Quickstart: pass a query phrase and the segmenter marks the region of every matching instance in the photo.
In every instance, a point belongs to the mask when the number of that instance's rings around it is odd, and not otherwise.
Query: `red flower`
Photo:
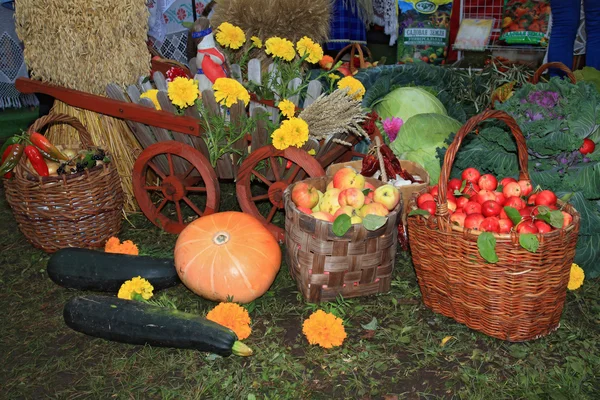
[[[201,16],[204,10],[205,6],[204,4],[200,2],[196,2],[196,12],[197,16]]]
[[[163,14],[163,18],[165,23],[169,23],[169,19],[167,15],[165,14]]]
[[[187,17],[187,13],[186,12],[183,8],[179,8],[177,11],[177,18],[182,21]]]
[[[169,69],[166,73],[167,79],[168,82],[172,81],[177,77],[181,77],[188,78],[188,77],[184,69],[174,66]]]

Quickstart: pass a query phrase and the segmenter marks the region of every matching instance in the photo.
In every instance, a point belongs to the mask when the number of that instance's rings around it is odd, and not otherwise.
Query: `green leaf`
[[[586,277],[593,278],[600,276],[600,264],[598,260],[600,257],[600,234],[594,234],[592,235],[579,235],[574,262],[584,269]]]
[[[490,263],[494,263],[498,262],[498,259],[495,248],[496,246],[496,240],[492,233],[488,232],[482,232],[477,239],[477,243],[480,255],[487,261]]]
[[[368,188],[364,189],[362,191],[365,196],[367,196],[372,190]]]
[[[387,216],[381,216],[370,214],[368,214],[362,221],[363,225],[367,230],[374,231],[380,228],[387,222],[388,218]]]
[[[334,221],[332,229],[334,234],[337,236],[342,236],[349,230],[352,225],[351,221],[351,217],[346,214],[340,214]]]
[[[504,209],[507,215],[514,225],[516,225],[521,222],[522,218],[518,210],[517,211],[514,207],[506,206],[505,205]]]
[[[361,324],[361,327],[366,330],[376,330],[378,327],[378,322],[376,318],[374,316],[371,321],[367,324]]]
[[[426,216],[430,216],[430,214],[428,211],[420,209],[415,209],[417,210],[411,210],[408,215],[408,216],[421,215]]]
[[[522,247],[531,252],[534,253],[538,250],[539,246],[539,241],[536,235],[528,233],[524,233],[519,235],[519,242]]]
[[[550,219],[548,223],[552,226],[556,228],[560,228],[563,226],[564,222],[564,216],[561,211],[557,210],[554,210],[549,213]]]
[[[600,162],[592,162],[588,163],[583,163],[569,169],[570,186],[576,190],[581,190],[586,198],[595,199],[600,198]]]
[[[574,192],[570,192],[562,196],[559,200],[565,203],[568,203],[573,196],[574,194]]]
[[[467,184],[467,181],[466,180],[462,180],[461,186],[460,188],[460,192],[463,192]]]

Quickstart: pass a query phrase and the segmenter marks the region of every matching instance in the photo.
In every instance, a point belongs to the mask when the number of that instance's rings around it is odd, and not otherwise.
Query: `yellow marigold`
[[[250,97],[249,93],[243,85],[236,80],[231,78],[218,78],[213,85],[214,94],[217,102],[229,108],[240,100],[244,102],[245,105],[249,105]]]
[[[330,348],[341,345],[346,337],[347,336],[343,325],[343,321],[339,318],[330,313],[326,313],[321,310],[316,310],[309,318],[304,321],[302,330],[307,339],[310,344],[317,344],[324,348]]]
[[[271,135],[272,141],[273,146],[277,149],[280,150],[284,150],[289,147],[289,144],[287,140],[286,135],[284,131],[280,129],[276,129]]]
[[[365,87],[363,85],[360,81],[355,78],[351,76],[347,76],[338,81],[337,85],[339,89],[343,89],[348,88],[348,95],[355,100],[361,100],[364,95],[366,91]]]
[[[575,290],[582,286],[583,282],[584,282],[585,276],[583,269],[577,264],[573,263],[571,266],[570,274],[570,278],[568,284],[568,290]]]
[[[257,48],[262,48],[263,44],[261,39],[256,36],[252,36],[251,39],[252,44]]]
[[[181,77],[177,77],[172,81],[168,83],[168,96],[172,103],[180,108],[185,108],[193,105],[196,100],[199,96],[199,91],[198,82],[192,79]]]
[[[339,75],[334,73],[330,73],[329,75],[328,73],[328,78],[332,80],[333,81],[339,80],[340,78],[340,76]]]
[[[245,43],[246,39],[244,31],[239,27],[227,22],[222,22],[217,29],[216,38],[217,42],[221,45],[235,50],[240,48]]]
[[[147,98],[151,100],[157,110],[161,110],[161,107],[157,98],[158,90],[156,89],[149,89],[140,95],[140,98]]]
[[[281,111],[283,115],[284,116],[288,118],[294,117],[295,113],[295,104],[289,100],[287,99],[283,99],[285,100],[280,101],[278,105],[278,107]]]
[[[324,54],[322,47],[307,36],[304,36],[297,42],[296,47],[298,54],[302,57],[306,55],[306,61],[313,64],[319,63],[322,58],[323,58]]]
[[[221,302],[207,314],[206,318],[230,329],[235,332],[239,340],[247,339],[251,332],[250,326],[251,320],[247,310],[236,303],[226,302]]]
[[[310,155],[314,156],[315,154],[316,156],[316,151],[313,147],[313,149],[309,149],[307,153]]]
[[[122,243],[120,243],[119,239],[115,237],[111,237],[105,244],[105,252],[110,253],[117,253],[135,255],[139,255],[139,249],[131,240],[127,240]]]
[[[290,146],[300,147],[304,145],[308,139],[309,133],[308,123],[300,118],[293,117],[282,122],[279,128],[274,131],[271,136],[273,140],[273,146],[279,150],[283,150]]]
[[[293,43],[289,40],[277,37],[273,37],[266,40],[265,45],[265,50],[266,54],[271,55],[276,58],[281,58],[287,61],[293,60],[296,54]]]
[[[129,300],[135,299],[136,295],[141,296],[145,301],[151,298],[153,294],[153,287],[150,282],[145,279],[139,276],[131,279],[123,283],[119,290],[118,294],[118,298]]]

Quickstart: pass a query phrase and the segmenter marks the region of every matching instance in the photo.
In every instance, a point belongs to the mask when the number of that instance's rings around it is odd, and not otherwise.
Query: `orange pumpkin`
[[[184,285],[197,294],[210,300],[225,301],[232,296],[234,302],[248,303],[264,294],[272,284],[279,270],[281,263],[281,250],[275,238],[257,219],[247,214],[232,211],[212,214],[200,218],[189,224],[180,234],[176,243],[174,259],[177,272]]]

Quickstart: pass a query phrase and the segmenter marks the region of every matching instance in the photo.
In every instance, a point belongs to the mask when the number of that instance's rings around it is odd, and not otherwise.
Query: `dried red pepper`
[[[409,249],[409,244],[407,235],[406,228],[401,222],[398,226],[398,241],[403,251],[408,251]]]
[[[46,164],[42,155],[39,150],[35,146],[31,145],[27,145],[24,150],[24,151],[31,163],[31,164],[39,176],[49,176],[49,172],[47,164]]]
[[[18,143],[8,146],[3,155],[0,168],[0,176],[8,177],[5,174],[9,173],[18,163],[22,155],[24,147],[21,143]]]
[[[364,158],[362,162],[362,168],[360,174],[367,177],[372,177],[379,169],[379,162],[376,156],[372,155],[373,154],[369,154],[364,157]]]
[[[48,158],[54,161],[61,160],[68,160],[70,159],[59,151],[47,138],[40,134],[35,132],[30,135],[29,139],[34,146],[36,146],[44,157]]]

